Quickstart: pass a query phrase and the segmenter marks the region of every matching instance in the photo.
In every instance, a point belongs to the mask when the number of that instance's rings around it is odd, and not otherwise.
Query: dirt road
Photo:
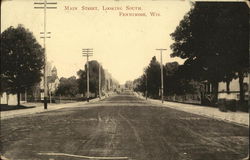
[[[3,120],[1,122],[1,154],[8,159],[15,160],[75,160],[100,159],[115,160],[119,159],[140,160],[240,160],[247,156],[249,137],[248,128],[180,111],[147,103],[147,101],[139,99],[134,96],[127,93],[110,97],[99,102],[91,103],[75,108],[68,108]]]

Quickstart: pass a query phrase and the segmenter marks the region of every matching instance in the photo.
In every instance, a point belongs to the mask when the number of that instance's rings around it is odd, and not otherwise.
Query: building
[[[219,84],[218,95],[218,99],[225,99],[238,100],[236,101],[240,100],[240,90],[239,79],[237,78],[238,79],[234,79],[230,82],[229,89],[229,93],[227,93],[227,86],[225,82],[220,82]],[[249,91],[249,78],[250,78],[248,74],[245,74],[245,76],[243,82],[244,89],[245,95],[245,100],[247,100],[249,99],[249,95],[247,94],[249,94],[248,89]]]
[[[48,70],[47,77],[47,81],[48,95],[51,102],[52,96],[54,96],[56,91],[58,87],[60,82],[59,81],[58,75],[57,74],[57,70],[55,66],[54,65],[53,69],[50,61],[47,66],[47,72]],[[41,90],[40,94],[41,100],[43,100],[44,94],[44,77],[42,77],[42,79],[40,83],[40,90]]]
[[[41,77],[41,82],[37,83],[32,86],[31,86],[22,93],[21,92],[20,99],[20,103],[22,104],[28,102],[41,102],[39,101],[43,100],[44,94],[44,77]],[[48,76],[48,91],[50,99],[51,101],[51,97],[54,95],[57,88],[59,84],[59,80],[57,74],[57,70],[55,66],[52,69],[52,63],[50,62],[49,61],[47,66]],[[13,105],[17,105],[17,95],[15,94],[8,94],[5,92],[0,95],[1,104]]]

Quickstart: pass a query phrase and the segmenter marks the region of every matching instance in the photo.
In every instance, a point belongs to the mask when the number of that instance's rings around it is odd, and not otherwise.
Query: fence
[[[185,95],[180,95],[164,96],[164,98],[165,100],[170,101],[185,103],[197,104],[201,104],[201,99],[200,95],[196,94],[189,94]]]

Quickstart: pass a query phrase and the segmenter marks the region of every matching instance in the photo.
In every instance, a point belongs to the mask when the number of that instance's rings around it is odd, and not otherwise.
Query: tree
[[[95,93],[96,97],[98,95],[99,87],[99,65],[98,61],[94,60],[93,61],[89,61],[89,88],[90,92]],[[79,91],[84,94],[87,90],[87,66],[85,63],[85,70],[80,70],[77,72],[78,78]],[[101,65],[101,87],[104,88],[105,79],[105,75],[103,67]]]
[[[164,94],[167,95],[173,95],[178,94],[176,95],[192,94],[196,93],[199,86],[198,82],[195,81],[191,79],[187,78],[183,71],[182,72],[183,65],[179,65],[178,62],[169,62],[164,65]]]
[[[20,104],[20,95],[24,90],[41,81],[42,72],[41,71],[44,66],[44,51],[33,35],[29,30],[24,28],[22,25],[18,25],[17,29],[11,26],[3,32],[1,34],[1,83],[5,84],[1,86],[1,90],[10,93],[17,94],[17,100],[19,106]]]
[[[90,92],[95,93],[96,98],[97,97],[99,88],[99,63],[96,61],[89,61],[89,76],[90,74],[89,81],[89,88]]]
[[[72,97],[76,96],[79,92],[78,88],[78,84],[77,80],[75,76],[73,76],[69,78],[63,78],[65,77],[60,78],[60,82],[58,88],[56,92],[57,95],[69,96]]]
[[[148,95],[155,98],[159,96],[159,91],[161,83],[160,65],[158,61],[157,62],[155,55],[151,60],[149,65],[146,69],[145,72],[145,76],[142,77],[147,78],[147,85]]]
[[[180,83],[180,79],[177,78],[176,74],[178,70],[179,66],[180,65],[176,62],[169,62],[171,63],[167,63],[163,66],[163,70],[164,76],[163,74],[164,84],[164,94],[166,95],[181,94],[181,89],[182,89],[179,83]]]
[[[147,84],[146,80],[147,81],[145,72],[143,75],[133,81],[134,87],[134,91],[139,92],[145,93],[143,94],[146,95],[147,87],[147,86],[146,82]]]
[[[200,87],[198,82],[190,79],[185,76],[182,71],[183,65],[180,65],[176,62],[169,62],[171,63],[166,63],[163,67],[163,75],[164,91],[164,95],[173,95],[178,94],[176,95],[191,94],[197,92],[197,88],[199,88]],[[145,96],[147,91],[149,96],[155,98],[159,97],[159,89],[161,84],[160,65],[157,61],[155,57],[153,57],[149,65],[144,70],[144,71],[143,75],[133,81],[134,90],[140,92],[144,93]],[[125,85],[130,86],[128,85],[132,82],[128,81]]]
[[[133,81],[129,81],[129,80],[125,82],[125,88],[130,89],[130,90],[133,89]]]
[[[77,73],[78,77],[77,82],[79,90],[79,93],[83,94],[87,91],[86,87],[87,89],[87,83],[86,85],[87,80],[86,76],[87,77],[85,70],[81,70],[77,71]]]
[[[212,84],[213,92],[216,102],[218,93],[218,83],[222,81],[229,82],[235,77],[239,77],[241,102],[244,98],[243,85],[243,76],[248,67],[248,44],[249,46],[248,33],[249,27],[248,25],[249,17],[248,13],[249,9],[246,3],[223,3],[225,2],[217,3],[208,2],[210,3],[200,3],[196,2],[192,10],[186,14],[183,19],[177,27],[174,33],[170,34],[175,42],[170,46],[173,51],[172,56],[186,59],[183,68],[187,74],[189,74],[191,78],[202,81],[202,80],[206,80]]]

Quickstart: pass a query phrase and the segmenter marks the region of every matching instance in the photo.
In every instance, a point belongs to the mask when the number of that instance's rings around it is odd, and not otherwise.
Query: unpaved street
[[[113,96],[99,102],[90,103],[80,107],[74,108],[68,108],[31,115],[3,120],[1,122],[1,155],[12,160],[74,160],[97,159],[118,159],[141,160],[239,160],[247,156],[248,146],[248,128],[180,111],[151,104],[125,92],[124,94]]]

